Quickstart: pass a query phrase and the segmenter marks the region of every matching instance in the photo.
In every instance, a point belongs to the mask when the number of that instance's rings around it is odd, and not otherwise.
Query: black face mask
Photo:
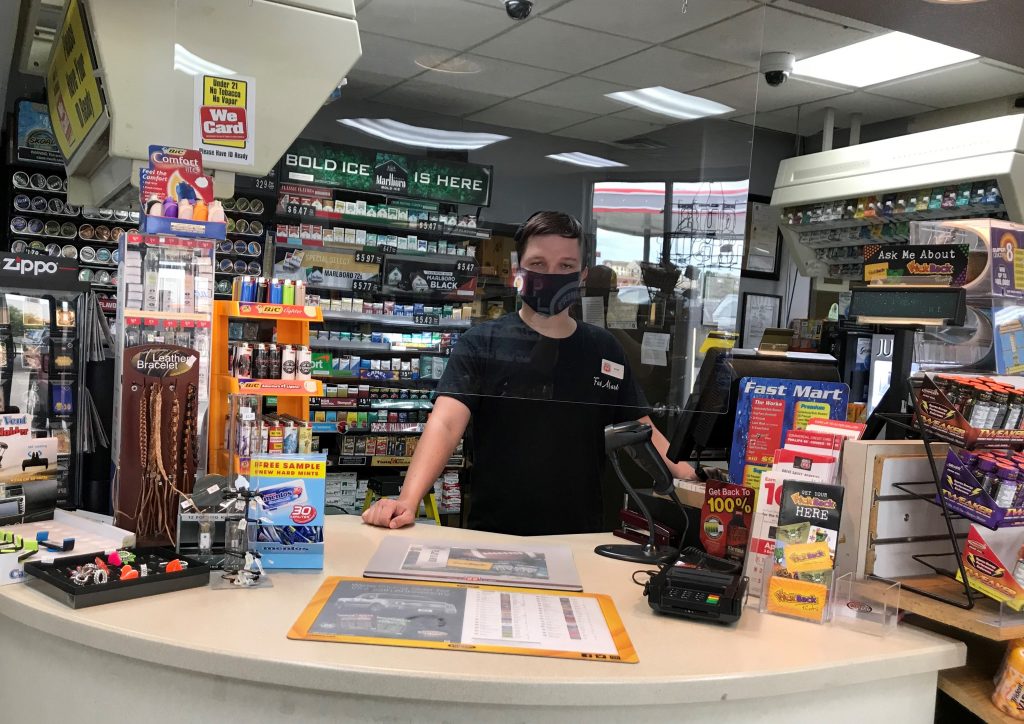
[[[522,301],[537,313],[549,316],[554,316],[569,308],[580,299],[580,271],[562,274],[551,274],[522,270],[518,273],[521,281],[519,292]]]

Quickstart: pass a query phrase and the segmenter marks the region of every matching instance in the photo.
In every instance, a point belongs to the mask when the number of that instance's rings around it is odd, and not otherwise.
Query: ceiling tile
[[[693,55],[662,47],[654,47],[645,51],[586,72],[587,76],[636,88],[663,86],[684,92],[737,77],[750,71],[746,67]]]
[[[859,29],[872,34],[872,35],[891,32],[886,28],[837,14],[815,8],[794,0],[775,0],[773,7],[789,11],[852,28]]]
[[[780,87],[770,87],[759,73],[752,73],[744,77],[704,88],[694,92],[695,95],[725,104],[740,112],[767,111],[811,102],[849,93],[851,89],[792,77]]]
[[[867,88],[873,94],[902,99],[938,107],[950,107],[989,99],[1024,92],[1024,74],[987,64],[978,59],[966,63]]]
[[[612,116],[608,116],[587,121],[558,131],[555,135],[601,142],[612,142],[660,130],[663,126]]]
[[[394,87],[373,98],[373,101],[416,110],[455,116],[461,116],[470,114],[504,101],[501,97],[489,94],[472,92],[415,79]]]
[[[629,90],[630,87],[580,76],[569,78],[522,96],[526,100],[581,111],[599,114],[614,113],[622,108],[622,104],[605,97],[609,93]]]
[[[864,40],[871,36],[867,32],[770,7],[750,11],[665,44],[676,49],[742,64],[755,68],[759,67],[762,52],[791,52],[798,60]]]
[[[507,32],[473,49],[476,54],[513,61],[525,61],[534,66],[573,73],[578,73],[595,66],[604,64],[648,47],[644,42],[571,26],[541,18],[515,26]]]
[[[410,2],[406,0],[373,0],[356,16],[360,30],[452,49],[464,50],[512,27],[515,21],[508,18],[500,2],[495,2],[490,7],[460,0],[435,0]]]
[[[688,0],[686,13],[682,12],[683,3],[678,0],[634,0],[626,4],[620,0],[573,0],[545,14],[545,17],[583,27],[607,32],[653,43],[659,43],[695,30],[757,6],[752,0]]]
[[[395,78],[409,78],[425,70],[414,62],[417,57],[431,56],[439,59],[445,59],[456,54],[454,51],[392,38],[361,31],[362,55],[354,67],[354,71],[371,73],[381,76],[389,76]]]
[[[467,120],[546,133],[594,118],[592,114],[529,102],[519,99],[515,99],[494,106],[468,117]]]
[[[642,121],[663,126],[684,122],[683,120],[665,115],[654,113],[638,107],[634,107],[614,114],[610,117]]]
[[[567,78],[565,73],[554,71],[464,53],[457,58],[471,62],[481,67],[480,73],[437,73],[428,71],[432,82],[449,87],[510,97],[518,96]]]

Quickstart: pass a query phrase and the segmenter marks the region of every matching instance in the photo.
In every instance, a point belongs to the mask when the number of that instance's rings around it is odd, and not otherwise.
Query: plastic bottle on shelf
[[[213,200],[208,207],[207,216],[209,221],[224,223],[226,220],[225,213],[221,202],[217,200]]]
[[[190,201],[184,198],[179,200],[178,207],[178,218],[189,220],[193,219],[193,207]]]
[[[1008,462],[997,466],[997,476],[999,481],[994,496],[996,504],[1005,509],[1011,508],[1016,498],[1018,490],[1018,469],[1011,463]]]
[[[279,345],[271,343],[268,347],[268,379],[282,379],[282,357]]]
[[[990,699],[997,709],[1015,719],[1024,720],[1024,639],[1015,639],[1009,643],[999,672],[996,678],[996,685]]]
[[[979,464],[979,470],[982,476],[980,482],[980,486],[986,494],[992,495],[994,488],[998,482],[996,474],[997,464],[995,460],[990,458],[982,458]]]
[[[296,353],[295,348],[291,345],[283,345],[281,353],[281,378],[287,380],[293,380],[296,376]]]
[[[249,378],[252,374],[252,350],[248,343],[242,343],[236,350],[234,361],[233,377],[241,378]]]
[[[295,379],[300,380],[307,380],[311,379],[312,366],[310,349],[306,346],[298,346],[295,351],[296,357],[296,364]]]
[[[205,202],[201,199],[198,198],[193,208],[193,220],[200,221],[208,221],[208,208]]]
[[[267,379],[269,372],[269,359],[266,344],[258,343],[254,355],[253,364],[254,376],[258,379]]]

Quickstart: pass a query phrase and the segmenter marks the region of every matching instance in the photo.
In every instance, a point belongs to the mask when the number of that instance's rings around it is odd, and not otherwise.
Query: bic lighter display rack
[[[211,472],[231,476],[248,473],[248,460],[253,454],[299,452],[300,434],[305,452],[312,452],[309,398],[323,396],[323,384],[312,378],[309,344],[309,323],[323,321],[319,306],[219,301],[214,304],[213,344],[214,354],[212,363],[214,390],[211,406],[209,443]],[[286,448],[286,428],[294,433],[295,449]],[[276,406],[273,415],[263,407]],[[236,432],[235,441],[230,440],[232,429]]]

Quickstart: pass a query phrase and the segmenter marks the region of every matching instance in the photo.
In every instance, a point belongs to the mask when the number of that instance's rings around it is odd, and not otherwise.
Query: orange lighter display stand
[[[232,376],[228,365],[229,324],[232,320],[271,321],[275,323],[277,344],[309,346],[309,323],[324,321],[320,307],[311,305],[288,305],[226,301],[216,301],[214,305],[212,334],[211,387],[209,414],[209,472],[228,476],[236,472],[231,464],[228,441],[225,437],[227,417],[230,411],[229,394],[241,394],[277,397],[277,411],[304,420],[309,420],[309,397],[324,395],[321,382],[314,380],[240,380]]]

